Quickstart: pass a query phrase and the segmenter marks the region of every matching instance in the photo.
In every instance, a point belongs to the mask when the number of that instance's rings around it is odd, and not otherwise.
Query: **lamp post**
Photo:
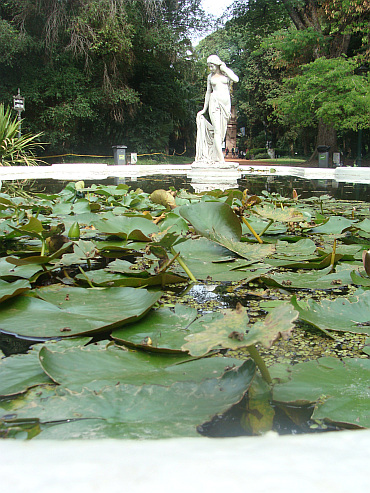
[[[21,96],[19,87],[18,89],[18,94],[15,96],[13,96],[13,109],[17,111],[18,115],[18,120],[19,124],[18,131],[18,138],[22,137],[21,136],[21,112],[24,111],[25,107],[25,98]]]

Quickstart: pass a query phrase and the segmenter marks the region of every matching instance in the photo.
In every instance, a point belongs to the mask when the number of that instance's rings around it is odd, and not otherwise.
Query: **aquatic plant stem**
[[[272,380],[270,374],[266,365],[258,351],[255,346],[256,345],[251,345],[246,348],[259,369],[264,380],[270,385],[272,384]]]
[[[197,280],[192,273],[183,260],[179,255],[176,259],[177,261],[186,273],[192,282],[197,282]],[[176,255],[176,254],[175,250],[171,247],[171,252],[175,257]]]
[[[45,254],[46,245],[46,241],[43,237],[42,242],[42,244],[40,256],[44,256]]]
[[[246,225],[253,235],[257,240],[261,245],[263,242],[260,237],[255,231],[249,223],[245,218],[246,217],[242,216],[242,220],[244,223]]]
[[[94,287],[90,280],[84,271],[81,267],[82,266],[78,266],[80,271],[85,278],[87,282],[91,288],[95,288]]]
[[[331,255],[331,259],[330,264],[332,271],[334,268],[335,259],[336,249],[336,239],[334,239],[333,245],[333,249]]]
[[[260,236],[264,236],[263,235],[272,224],[273,224],[274,220],[272,219],[270,219],[269,222],[261,233]]]

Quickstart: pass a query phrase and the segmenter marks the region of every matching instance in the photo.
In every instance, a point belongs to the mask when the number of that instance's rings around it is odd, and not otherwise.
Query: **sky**
[[[202,5],[205,11],[210,14],[214,15],[215,17],[219,17],[224,11],[227,7],[233,3],[233,0],[202,0]],[[192,40],[193,46],[197,45],[199,41],[205,37],[205,35],[201,36],[195,36]]]
[[[205,11],[216,16],[220,16],[223,12],[233,1],[234,0],[202,0],[202,4]]]

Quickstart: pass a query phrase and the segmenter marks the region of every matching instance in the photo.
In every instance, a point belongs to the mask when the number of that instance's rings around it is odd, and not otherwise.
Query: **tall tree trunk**
[[[322,31],[320,17],[322,14],[318,0],[305,0],[294,5],[290,0],[282,0],[291,19],[297,30],[303,30],[309,28],[314,28],[318,33]],[[316,148],[309,161],[315,161],[317,158],[317,146],[322,145],[330,146],[330,157],[332,157],[332,153],[338,151],[337,142],[337,136],[336,131],[333,126],[324,124],[321,118],[318,123],[318,128]],[[351,35],[347,34],[338,33],[331,38],[328,58],[336,58],[343,54],[347,53]],[[318,49],[314,57],[317,58],[324,55]]]
[[[318,132],[316,146],[315,150],[311,156],[308,162],[312,162],[317,161],[318,157],[317,146],[330,146],[329,156],[332,161],[333,152],[338,152],[337,133],[333,126],[325,124],[320,118],[318,125]]]

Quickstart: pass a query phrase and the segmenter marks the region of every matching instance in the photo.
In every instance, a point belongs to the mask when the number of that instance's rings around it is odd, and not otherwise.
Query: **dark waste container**
[[[330,146],[323,145],[319,145],[317,148],[318,154],[319,167],[321,167],[325,168],[329,167],[329,154]]]
[[[126,165],[126,152],[127,146],[123,145],[114,145],[113,147],[112,145],[114,157],[114,164],[117,165]]]

